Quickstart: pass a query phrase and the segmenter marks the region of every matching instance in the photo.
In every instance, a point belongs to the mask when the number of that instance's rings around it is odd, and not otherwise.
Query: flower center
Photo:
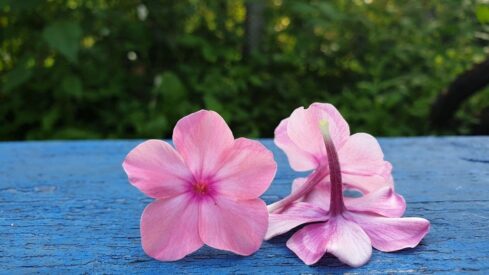
[[[202,182],[198,182],[193,185],[193,189],[196,194],[203,195],[207,194],[209,190],[208,185],[207,183]]]

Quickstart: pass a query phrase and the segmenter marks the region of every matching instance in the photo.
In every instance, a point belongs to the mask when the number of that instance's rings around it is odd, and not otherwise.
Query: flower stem
[[[320,166],[313,172],[309,175],[305,183],[303,184],[297,189],[288,196],[281,200],[269,205],[268,208],[269,213],[279,213],[290,204],[299,199],[311,191],[313,187],[323,180],[327,173],[327,169],[325,169]]]
[[[341,170],[337,153],[335,146],[331,138],[329,131],[329,123],[325,120],[320,120],[320,128],[323,135],[323,139],[326,147],[328,161],[331,186],[330,209],[330,214],[334,216],[342,213],[345,210],[343,198],[342,181]]]

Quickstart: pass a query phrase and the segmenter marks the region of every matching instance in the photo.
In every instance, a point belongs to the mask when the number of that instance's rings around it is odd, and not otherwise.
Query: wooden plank
[[[452,137],[442,138],[425,137],[380,139],[386,158],[393,163],[397,191],[404,195],[408,203],[407,216],[419,216],[427,218],[432,222],[431,232],[417,248],[394,253],[374,252],[369,263],[361,268],[349,268],[330,256],[324,257],[318,265],[307,267],[284,245],[290,234],[265,242],[260,250],[250,257],[242,257],[206,247],[180,261],[169,263],[155,261],[145,255],[140,246],[139,221],[142,210],[151,200],[129,184],[121,166],[124,155],[140,141],[10,142],[0,143],[0,271],[28,273],[38,272],[55,273],[176,273],[313,273],[348,272],[352,273],[377,272],[438,272],[477,271],[489,274],[489,137]],[[274,152],[279,166],[278,174],[271,187],[263,197],[269,204],[289,193],[290,181],[299,175],[289,168],[284,154],[277,149],[270,140],[262,140]]]

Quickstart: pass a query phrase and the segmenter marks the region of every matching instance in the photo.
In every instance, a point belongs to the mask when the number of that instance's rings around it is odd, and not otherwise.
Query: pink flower
[[[404,214],[405,203],[402,197],[394,192],[391,186],[383,187],[358,198],[344,198],[341,165],[335,147],[334,139],[330,135],[326,121],[323,119],[321,128],[323,133],[325,147],[327,152],[330,182],[328,186],[331,190],[322,190],[325,195],[311,197],[308,202],[296,201],[287,206],[281,213],[270,213],[270,221],[266,239],[286,232],[302,224],[311,223],[298,231],[288,240],[287,245],[303,262],[309,265],[316,263],[326,252],[333,254],[346,264],[356,267],[363,265],[369,260],[372,252],[372,246],[378,250],[386,252],[415,247],[428,232],[430,227],[429,221],[422,218],[399,218]]]
[[[349,188],[358,190],[365,194],[386,186],[393,186],[392,172],[392,165],[383,159],[384,155],[376,139],[367,133],[358,133],[350,136],[350,132],[348,124],[333,105],[324,103],[313,103],[306,110],[302,107],[295,109],[289,117],[281,121],[275,132],[275,144],[285,152],[292,168],[297,171],[315,170],[302,185],[286,198],[269,206],[269,212],[276,212],[309,193],[314,192],[321,188],[325,189],[329,188],[329,179],[328,160],[322,135],[318,126],[321,120],[328,121],[332,141],[338,150],[339,161],[342,167],[341,172],[344,184]]]
[[[164,141],[156,140],[149,140],[139,145],[130,152],[124,161],[123,166],[132,184],[148,196],[157,199],[145,208],[141,218],[141,237],[143,250],[151,257],[164,261],[178,260],[195,251],[205,244],[212,247],[233,252],[240,255],[250,255],[260,247],[268,225],[268,213],[265,203],[258,198],[269,186],[276,172],[276,165],[272,153],[257,141],[241,138],[235,140],[231,131],[221,116],[212,111],[202,110],[182,118],[176,125],[173,134],[173,141],[176,149]]]

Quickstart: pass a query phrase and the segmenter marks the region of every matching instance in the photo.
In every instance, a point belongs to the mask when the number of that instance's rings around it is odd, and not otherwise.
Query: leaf
[[[231,116],[231,114],[227,108],[214,96],[210,94],[206,94],[203,99],[205,104],[205,108],[211,110],[218,112],[222,117],[228,121],[230,120]]]
[[[30,79],[32,75],[32,70],[28,69],[26,66],[25,58],[17,64],[13,70],[6,74],[6,81],[3,88],[5,92],[8,92],[21,85]]]
[[[157,79],[153,93],[157,94],[162,100],[161,104],[162,110],[170,123],[177,120],[179,116],[183,115],[187,112],[188,100],[187,95],[187,91],[185,87],[182,83],[178,76],[172,72],[165,72],[160,74],[156,77]]]
[[[61,85],[62,91],[67,95],[77,98],[81,98],[83,94],[83,88],[81,80],[76,76],[70,75],[66,77],[62,81]]]
[[[157,76],[158,80],[158,83],[156,88],[156,92],[162,94],[165,101],[172,103],[177,103],[186,97],[186,92],[185,88],[180,80],[177,75],[171,72],[165,72]]]
[[[489,6],[482,5],[478,5],[476,8],[476,16],[478,21],[483,24],[485,23],[489,23]]]
[[[13,11],[18,12],[18,11],[31,10],[35,8],[40,4],[43,2],[40,0],[0,0],[0,7],[3,7],[9,5],[12,9]]]
[[[168,130],[169,127],[167,118],[161,114],[157,116],[147,119],[145,123],[139,123],[142,124],[142,125],[140,133],[149,136],[151,136],[160,138],[164,137],[164,133]]]
[[[331,3],[325,2],[319,2],[317,5],[318,9],[324,16],[328,18],[337,19],[341,17],[342,15]]]
[[[41,120],[41,125],[42,129],[46,131],[50,131],[52,130],[54,125],[56,122],[60,117],[60,113],[59,110],[61,109],[51,109],[51,110],[44,114]]]
[[[55,21],[49,25],[44,29],[42,34],[43,38],[48,44],[52,48],[58,51],[63,55],[71,62],[76,63],[77,61],[77,55],[79,50],[80,44],[80,40],[82,36],[82,30],[80,26],[77,22],[63,21]]]
[[[213,63],[217,61],[217,57],[216,53],[211,46],[207,45],[205,45],[202,49],[202,53],[205,60],[209,62]]]

